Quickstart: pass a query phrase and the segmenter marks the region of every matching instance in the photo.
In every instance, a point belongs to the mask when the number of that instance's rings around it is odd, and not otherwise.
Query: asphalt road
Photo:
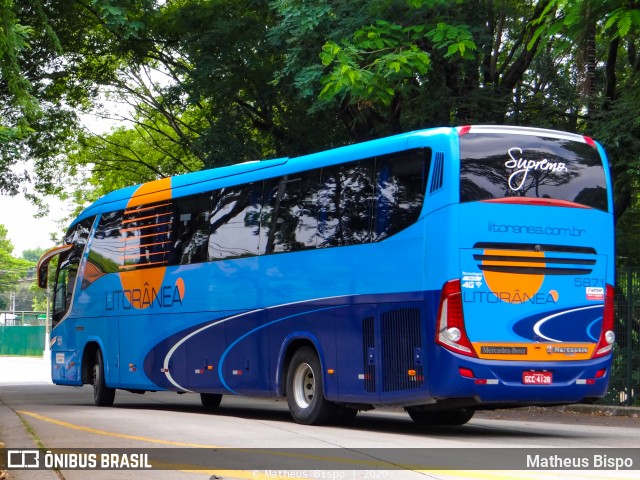
[[[173,470],[134,471],[61,469],[57,474],[52,471],[11,470],[7,479],[108,479],[181,478],[194,479],[235,478],[252,479],[275,478],[387,479],[456,478],[638,478],[639,459],[633,470],[565,470],[537,468],[548,466],[539,463],[517,472],[498,470],[503,463],[524,451],[550,453],[571,451],[571,456],[605,452],[610,458],[619,449],[640,447],[640,418],[597,416],[540,411],[506,411],[479,413],[466,426],[420,429],[399,409],[378,410],[360,414],[349,427],[312,427],[295,424],[290,418],[285,401],[226,396],[215,415],[202,410],[198,396],[162,392],[139,395],[118,391],[114,407],[99,408],[92,405],[92,388],[56,387],[47,381],[46,374],[16,374],[16,363],[9,365],[13,373],[7,373],[7,363],[0,360],[0,440],[7,449],[27,449],[39,445],[47,449],[126,448],[134,452],[160,448],[168,455],[187,451],[189,457],[198,456],[206,448],[249,448],[247,464],[253,467],[252,460],[267,452],[280,458],[251,470],[219,468],[206,462],[201,471],[188,470],[180,465]],[[306,452],[315,467],[314,459],[340,456],[336,469],[299,469],[300,465],[308,465],[299,453],[291,456],[287,449]],[[444,455],[427,465],[439,465],[450,457],[473,462],[450,470],[424,469],[425,459],[433,452]],[[406,463],[398,458],[401,452],[416,456]],[[388,461],[410,466],[405,469],[395,469]],[[478,453],[480,448],[491,448],[482,457]]]

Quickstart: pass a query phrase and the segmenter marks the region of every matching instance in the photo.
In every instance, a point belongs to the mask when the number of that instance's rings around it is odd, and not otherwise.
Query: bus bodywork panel
[[[492,360],[583,360],[592,358],[600,333],[607,284],[612,284],[609,256],[599,252],[610,252],[612,232],[606,228],[612,220],[608,213],[574,208],[551,207],[548,217],[540,217],[540,206],[491,205],[478,202],[460,206],[462,218],[466,219],[461,233],[460,276],[467,333],[480,358]]]
[[[360,348],[354,349],[335,329],[353,321],[362,322],[360,309],[397,309],[399,303],[406,302],[424,310],[422,302],[424,244],[420,232],[425,223],[419,222],[388,240],[389,252],[385,257],[378,257],[376,245],[361,245],[336,249],[248,258],[165,268],[161,278],[154,285],[144,270],[129,273],[123,282],[120,273],[101,276],[86,288],[78,287],[72,312],[54,331],[58,359],[79,364],[81,354],[71,350],[71,340],[80,349],[91,339],[81,332],[95,332],[108,353],[107,384],[120,388],[158,390],[162,389],[269,395],[276,393],[277,366],[282,345],[290,332],[298,332],[298,338],[317,339],[316,346],[321,351],[323,363],[331,364],[337,373],[325,383],[335,389],[329,395],[336,396],[339,388],[345,395],[350,381],[339,387],[339,379],[346,378],[346,352],[359,355],[352,378],[362,374],[363,355]],[[80,376],[68,369],[65,378],[54,378],[55,383],[80,384]],[[355,332],[362,343],[362,326]],[[327,346],[337,344],[341,354]],[[355,279],[352,274],[357,269],[361,274]],[[401,276],[397,265],[403,265]]]

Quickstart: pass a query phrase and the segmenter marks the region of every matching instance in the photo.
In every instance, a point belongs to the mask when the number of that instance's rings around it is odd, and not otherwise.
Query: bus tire
[[[334,417],[332,423],[335,425],[348,425],[353,422],[356,417],[358,413],[358,410],[342,405],[337,405]]]
[[[95,361],[93,367],[93,379],[92,377],[94,402],[98,406],[113,406],[115,395],[115,389],[107,386],[105,382],[104,363],[102,353],[99,348],[96,352]]]
[[[217,409],[221,403],[222,395],[220,394],[204,393],[200,394],[201,403],[205,410],[212,411]]]
[[[458,426],[466,424],[473,416],[476,410],[471,409],[461,409],[446,411],[427,411],[409,407],[406,410],[413,421],[420,426]]]
[[[323,380],[320,362],[317,353],[310,347],[303,347],[296,351],[292,358],[287,372],[286,393],[290,414],[297,423],[308,425],[320,425],[330,423],[336,415],[337,405],[326,400],[324,396]]]
[[[457,426],[463,425],[469,422],[474,415],[476,410],[470,409],[459,409],[451,412],[451,417],[449,421],[448,425]]]

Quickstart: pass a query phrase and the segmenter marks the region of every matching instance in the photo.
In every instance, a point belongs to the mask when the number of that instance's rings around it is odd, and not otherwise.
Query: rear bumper
[[[481,360],[462,356],[441,349],[438,360],[431,365],[438,370],[431,376],[430,387],[430,396],[439,403],[445,403],[449,399],[473,399],[477,405],[534,405],[579,403],[589,399],[603,397],[606,393],[610,374],[611,356],[584,361],[526,362]],[[543,385],[529,385],[523,383],[523,373],[528,371],[550,372],[552,376],[552,383]],[[437,371],[448,371],[452,374],[444,378]],[[471,373],[472,377],[462,376]],[[467,369],[462,374],[460,369]]]

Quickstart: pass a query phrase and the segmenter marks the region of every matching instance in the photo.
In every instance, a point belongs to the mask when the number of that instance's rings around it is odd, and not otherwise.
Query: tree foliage
[[[348,0],[34,0],[30,2],[0,0],[2,27],[0,31],[0,192],[16,193],[21,181],[33,180],[35,198],[43,191],[67,195],[80,206],[111,189],[179,173],[268,157],[298,155],[355,141],[431,126],[485,123],[541,126],[583,133],[599,139],[609,152],[615,184],[616,213],[620,234],[619,253],[638,264],[640,252],[634,250],[631,233],[640,223],[638,196],[640,169],[636,155],[640,131],[636,111],[640,94],[638,71],[640,67],[640,3],[636,0]],[[103,113],[124,123],[110,131],[82,128],[79,114],[101,109]],[[29,158],[36,165],[29,171],[18,168]]]
[[[6,293],[15,291],[19,282],[27,276],[29,270],[33,268],[34,263],[24,259],[15,258],[12,254],[13,250],[13,246],[11,242],[7,237],[7,230],[5,226],[0,224],[0,310],[9,308],[9,303]]]

